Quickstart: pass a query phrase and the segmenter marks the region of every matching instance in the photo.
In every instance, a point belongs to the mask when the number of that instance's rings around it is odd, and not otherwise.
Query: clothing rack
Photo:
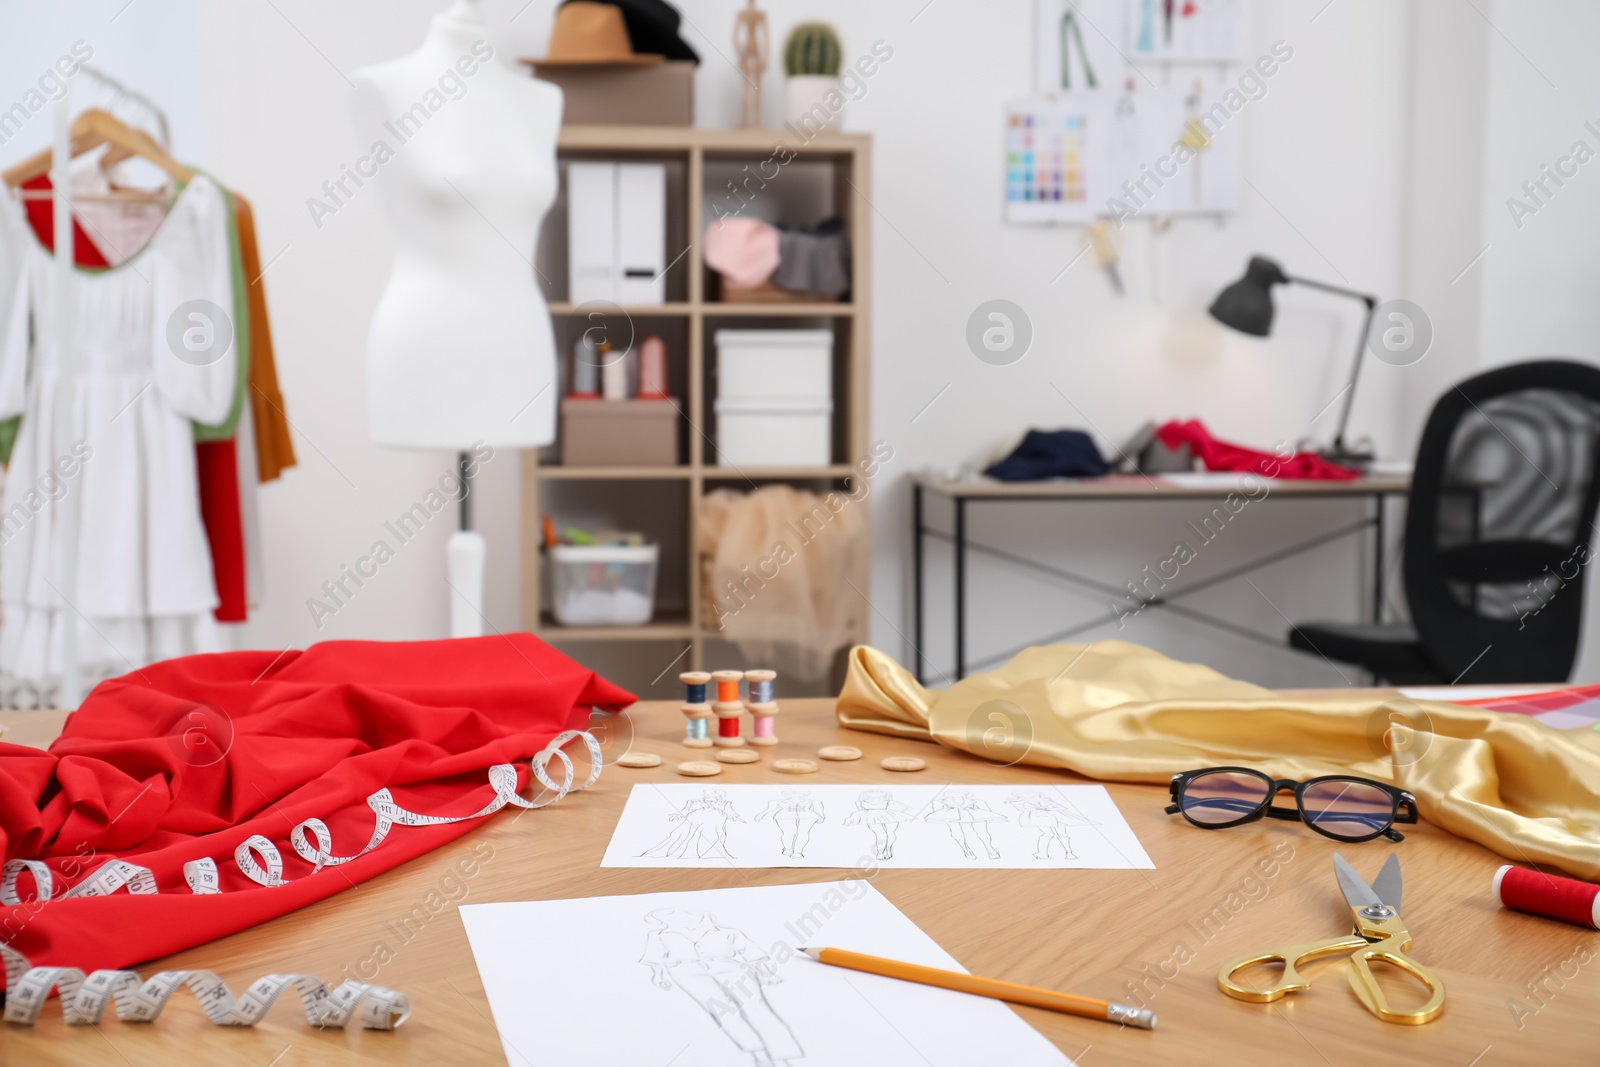
[[[71,451],[73,385],[77,372],[77,359],[71,340],[74,243],[70,170],[71,158],[71,81],[65,81],[66,87],[54,106],[53,187],[54,264],[57,276],[53,309],[59,330],[55,335],[61,345],[61,386],[56,390],[57,406],[54,423],[54,455],[68,455]],[[81,701],[82,689],[77,636],[77,564],[80,521],[79,493],[68,491],[59,502],[63,527],[62,572],[55,587],[62,603],[62,668],[56,703],[61,709],[75,710]]]

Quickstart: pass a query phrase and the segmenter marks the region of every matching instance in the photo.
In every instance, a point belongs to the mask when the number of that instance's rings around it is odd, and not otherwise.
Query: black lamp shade
[[[1275,310],[1271,294],[1272,286],[1286,283],[1288,278],[1274,261],[1258,256],[1251,258],[1244,276],[1223,290],[1217,297],[1209,309],[1211,316],[1221,323],[1246,334],[1263,337],[1269,335]]]

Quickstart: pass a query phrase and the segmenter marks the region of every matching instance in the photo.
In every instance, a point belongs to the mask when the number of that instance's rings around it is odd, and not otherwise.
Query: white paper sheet
[[[1072,1062],[1001,1002],[823,965],[798,953],[802,947],[837,947],[955,971],[962,967],[867,882],[857,881],[462,906],[460,911],[510,1067],[616,1065],[620,1067],[888,1067],[892,1065],[1058,1067]]]
[[[795,785],[635,784],[601,864],[605,867],[664,867],[709,869],[781,867],[999,869],[1148,869],[1154,866],[1103,785],[1026,786],[962,785]]]

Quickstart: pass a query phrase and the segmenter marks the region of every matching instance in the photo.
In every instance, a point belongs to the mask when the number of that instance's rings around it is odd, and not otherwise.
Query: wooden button
[[[863,755],[861,750],[853,746],[838,745],[840,746],[829,746],[821,748],[818,753],[819,757],[825,760],[840,761],[849,761],[861,759]]]
[[[618,766],[630,768],[648,768],[660,765],[662,761],[660,756],[652,753],[642,752],[626,752],[616,760]]]
[[[781,773],[790,774],[806,774],[818,772],[819,766],[815,761],[807,759],[790,758],[774,761],[773,768]]]
[[[734,749],[725,749],[717,752],[714,757],[722,763],[735,764],[753,763],[761,759],[758,753],[747,748],[736,748]]]
[[[697,760],[679,763],[676,768],[677,773],[681,775],[695,777],[712,776],[720,774],[722,769],[718,763],[710,761]]]
[[[896,756],[894,757],[887,757],[880,761],[880,766],[884,769],[897,772],[914,772],[924,770],[927,764],[921,758],[913,757]]]

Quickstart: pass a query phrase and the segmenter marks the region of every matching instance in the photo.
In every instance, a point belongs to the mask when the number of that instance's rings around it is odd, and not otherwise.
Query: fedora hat
[[[535,66],[634,66],[655,65],[664,62],[664,56],[657,54],[639,54],[634,51],[622,11],[614,5],[588,0],[572,0],[558,9],[551,34],[547,57],[533,61]]]
[[[621,10],[635,52],[645,54],[662,54],[669,60],[683,60],[698,63],[700,58],[679,34],[681,15],[672,5],[663,0],[602,0]]]

